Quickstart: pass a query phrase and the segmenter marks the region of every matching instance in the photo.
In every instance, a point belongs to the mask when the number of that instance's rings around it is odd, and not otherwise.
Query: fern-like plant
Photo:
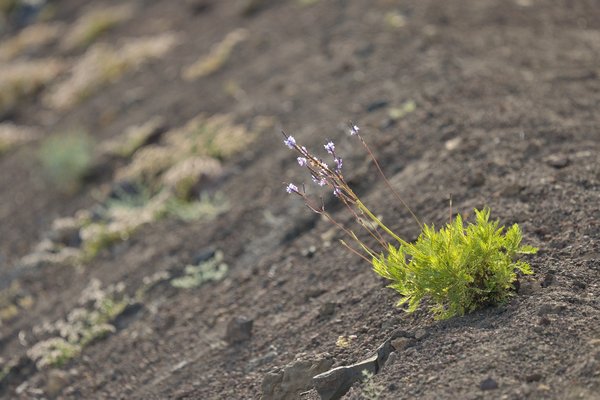
[[[408,311],[414,311],[425,297],[429,299],[431,310],[437,318],[442,319],[466,313],[487,305],[501,304],[511,296],[514,282],[517,278],[516,271],[526,274],[533,274],[530,267],[525,261],[515,259],[520,254],[533,254],[538,250],[534,247],[521,245],[522,235],[518,225],[514,224],[504,233],[504,227],[498,227],[499,221],[490,221],[490,209],[485,207],[482,211],[475,210],[476,221],[465,226],[459,214],[453,222],[438,231],[432,226],[424,226],[423,231],[415,243],[402,244],[397,248],[390,244],[387,254],[373,259],[373,270],[381,276],[392,281],[389,286],[399,292],[402,297],[398,305],[408,303]]]

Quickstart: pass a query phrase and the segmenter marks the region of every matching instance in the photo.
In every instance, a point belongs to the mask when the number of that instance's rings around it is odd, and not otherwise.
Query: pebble
[[[252,336],[253,320],[248,318],[244,316],[240,316],[232,319],[228,324],[226,330],[225,341],[230,344],[235,344],[249,340]]]
[[[424,329],[420,329],[415,332],[415,339],[417,340],[421,340],[427,337],[428,336],[428,332]]]
[[[498,384],[493,378],[489,377],[481,381],[480,385],[480,389],[484,391],[497,389],[498,388]]]
[[[561,169],[569,165],[570,164],[570,160],[569,159],[566,155],[562,154],[556,154],[549,156],[546,160],[547,164],[552,167],[557,169]]]

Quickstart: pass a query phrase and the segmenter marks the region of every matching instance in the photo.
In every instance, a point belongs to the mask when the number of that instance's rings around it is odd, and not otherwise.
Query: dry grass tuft
[[[92,43],[102,34],[117,25],[129,19],[134,15],[135,7],[129,3],[116,6],[90,10],[79,18],[64,38],[61,44],[61,48],[68,51],[89,46]]]
[[[45,103],[52,108],[60,110],[68,110],[106,84],[117,81],[127,71],[136,69],[149,60],[161,57],[178,41],[174,33],[164,33],[156,36],[132,39],[126,42],[116,49],[106,44],[99,43],[91,47],[71,69],[69,78],[57,85],[45,98]]]
[[[0,60],[5,61],[11,60],[24,53],[33,51],[56,40],[62,33],[64,29],[64,25],[57,23],[45,23],[43,24],[36,24],[25,28],[17,35],[0,43]]]
[[[40,133],[36,128],[16,125],[13,123],[7,122],[5,123],[0,123],[0,155],[9,151],[17,147],[30,142],[40,137]]]
[[[0,115],[11,111],[23,99],[37,92],[57,77],[63,71],[65,67],[63,62],[56,59],[51,58],[33,61],[21,61],[10,63],[0,63]]]
[[[182,77],[186,80],[190,81],[213,74],[222,68],[230,58],[232,52],[236,45],[245,40],[249,33],[244,29],[238,29],[231,32],[220,42],[213,46],[209,54],[201,58],[197,61],[183,70]]]

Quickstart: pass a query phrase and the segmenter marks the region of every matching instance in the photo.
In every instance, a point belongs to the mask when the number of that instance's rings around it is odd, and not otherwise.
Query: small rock
[[[525,381],[529,383],[534,382],[540,381],[543,377],[540,373],[532,373],[534,374],[530,374],[525,377]]]
[[[458,148],[462,141],[462,138],[460,137],[456,137],[446,141],[445,146],[446,150],[451,151],[452,151]]]
[[[238,343],[243,342],[250,339],[252,335],[253,320],[243,316],[239,316],[241,317],[236,317],[229,322],[227,326],[226,331],[225,341],[230,344],[234,344]]]
[[[280,371],[268,373],[263,380],[262,387],[262,400],[282,400],[296,398],[303,392],[312,389],[312,377],[330,368],[333,364],[333,360],[330,355],[325,353],[317,356],[312,359],[298,359],[287,366]]]
[[[421,340],[427,337],[428,336],[428,332],[424,329],[420,329],[415,332],[415,339],[417,340]]]
[[[396,351],[394,351],[389,354],[389,355],[385,365],[389,366],[394,364],[398,361],[399,357],[398,352]]]
[[[498,388],[498,384],[493,378],[489,377],[480,382],[480,389],[484,391],[493,390]]]
[[[476,172],[468,178],[467,183],[469,187],[480,187],[484,185],[485,183],[485,175],[480,172]]]
[[[321,318],[327,318],[332,316],[335,312],[337,305],[337,303],[331,302],[325,302],[320,306],[319,311],[318,317]]]
[[[520,185],[515,183],[516,184],[509,184],[506,186],[504,188],[501,192],[502,197],[514,197],[518,195],[521,191],[524,188]]]
[[[392,347],[397,351],[400,351],[406,349],[411,341],[411,339],[403,337],[394,338],[391,342]]]
[[[369,103],[366,107],[366,111],[369,112],[373,112],[382,108],[385,108],[389,103],[388,101],[384,100],[380,100]]]
[[[315,254],[317,249],[316,246],[312,245],[307,248],[303,249],[302,250],[301,252],[302,256],[310,258],[311,257]]]
[[[543,288],[549,287],[554,281],[554,273],[548,272],[550,273],[545,274],[543,279],[540,284]]]
[[[550,156],[546,159],[546,163],[550,166],[557,169],[561,169],[569,165],[570,164],[570,160],[566,155],[562,154],[555,154]]]
[[[246,368],[246,372],[250,372],[256,368],[265,364],[270,363],[276,358],[278,354],[276,351],[273,350],[260,357],[255,358],[250,360]]]
[[[354,383],[360,381],[364,378],[363,372],[366,371],[372,374],[377,374],[384,366],[392,350],[390,342],[386,341],[379,347],[374,355],[358,363],[348,366],[338,367],[313,377],[313,385],[321,397],[321,400],[337,400],[347,393]]]

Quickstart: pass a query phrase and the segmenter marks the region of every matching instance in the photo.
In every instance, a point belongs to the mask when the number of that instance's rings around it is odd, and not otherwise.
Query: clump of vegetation
[[[238,29],[232,32],[231,32],[220,42],[213,46],[209,54],[203,57],[188,67],[184,69],[182,75],[185,80],[193,80],[213,74],[222,68],[229,59],[235,46],[247,38],[247,31],[243,29]]]
[[[19,146],[35,140],[39,137],[39,133],[35,128],[23,126],[19,126],[9,122],[0,123],[0,155],[9,151]]]
[[[49,337],[38,342],[27,351],[28,357],[33,360],[39,369],[50,366],[60,367],[73,358],[79,355],[83,348],[95,340],[100,339],[111,333],[115,332],[115,327],[110,323],[124,311],[130,300],[124,293],[124,285],[120,284],[110,286],[102,290],[100,281],[92,280],[88,286],[82,293],[80,301],[80,306],[72,310],[65,318],[43,327],[40,329]]]
[[[88,134],[82,131],[75,131],[64,134],[54,135],[43,141],[39,150],[39,157],[42,164],[44,173],[62,190],[67,191],[73,191],[78,188],[83,178],[89,171],[92,165],[93,157],[94,141]]]
[[[507,300],[517,276],[515,270],[525,274],[533,274],[530,266],[522,260],[514,260],[518,254],[533,254],[537,250],[530,246],[521,246],[522,236],[519,226],[515,224],[503,234],[504,227],[499,227],[499,221],[489,221],[490,213],[489,207],[481,211],[475,210],[476,221],[465,226],[460,215],[445,227],[437,231],[431,226],[424,226],[421,234],[415,243],[403,243],[397,248],[391,244],[386,255],[382,255],[373,259],[373,265],[375,272],[394,283],[389,286],[399,292],[402,297],[399,304],[407,303],[409,311],[415,311],[423,298],[427,297],[431,304],[430,308],[436,317],[443,319],[469,312],[486,305],[501,304]]]
[[[126,72],[137,68],[149,60],[163,56],[177,41],[176,35],[168,32],[157,36],[132,39],[116,48],[103,43],[98,43],[90,47],[72,68],[69,77],[55,86],[44,98],[45,103],[54,109],[67,110],[92,94],[101,87],[117,80]]]
[[[1,291],[0,292],[0,327],[6,322],[8,322],[19,314],[21,310],[26,310],[32,307],[34,302],[33,298],[29,295],[25,293],[22,293],[21,289],[17,283],[13,282],[9,287]]]
[[[383,392],[383,387],[374,381],[374,374],[367,370],[363,370],[362,373],[361,396],[366,400],[378,400]]]
[[[194,221],[206,219],[211,219],[221,214],[229,209],[229,203],[222,193],[218,193],[213,196],[202,194],[198,200],[185,200],[175,197],[168,199],[165,204],[164,213],[175,217],[183,221]]]
[[[49,43],[51,43],[59,37],[63,30],[63,25],[58,23],[41,23],[26,27],[15,36],[0,43],[0,60],[9,61],[22,53],[37,49]]]
[[[223,261],[223,253],[218,250],[212,258],[197,265],[187,265],[185,268],[185,274],[181,277],[176,278],[171,281],[172,286],[179,288],[189,289],[198,287],[207,282],[212,281],[218,281],[223,279],[226,275],[228,271],[228,266]]]
[[[64,69],[64,65],[61,61],[54,59],[45,59],[33,61],[18,61],[10,63],[0,63],[0,116],[12,110],[18,105],[20,101],[27,97],[35,94],[41,89],[57,77]]]
[[[475,210],[476,221],[465,226],[460,215],[439,231],[422,223],[394,189],[383,173],[372,152],[360,134],[357,126],[351,125],[350,134],[357,137],[369,154],[388,187],[399,201],[408,211],[423,232],[415,243],[409,243],[397,235],[376,216],[351,189],[342,173],[342,159],[336,152],[335,145],[331,140],[323,147],[333,159],[332,167],[302,146],[298,145],[293,137],[285,135],[285,144],[298,153],[297,160],[300,166],[307,168],[314,183],[323,187],[329,187],[337,198],[344,204],[356,221],[369,235],[376,244],[375,248],[359,238],[355,232],[336,221],[323,205],[311,200],[304,186],[300,189],[292,183],[287,185],[286,192],[300,195],[311,210],[324,216],[347,234],[359,247],[355,248],[342,240],[342,245],[371,264],[376,273],[392,282],[390,286],[401,294],[400,304],[408,303],[408,312],[415,311],[422,300],[427,299],[436,318],[444,319],[463,314],[484,306],[504,303],[512,294],[513,284],[517,278],[517,271],[527,275],[533,272],[526,262],[515,259],[518,254],[534,254],[538,249],[521,245],[522,237],[519,227],[516,223],[503,234],[504,227],[499,227],[499,221],[489,221],[490,209]]]
[[[102,34],[118,24],[127,20],[134,14],[134,7],[129,4],[123,4],[117,6],[101,8],[92,10],[81,16],[76,22],[73,27],[64,38],[62,43],[62,47],[67,50],[71,50],[86,47],[93,42]]]
[[[160,133],[164,125],[164,120],[160,117],[155,117],[142,124],[129,127],[122,135],[105,143],[102,147],[102,151],[107,154],[113,155],[124,158],[129,158],[138,150],[148,143],[154,137],[159,133]]]

